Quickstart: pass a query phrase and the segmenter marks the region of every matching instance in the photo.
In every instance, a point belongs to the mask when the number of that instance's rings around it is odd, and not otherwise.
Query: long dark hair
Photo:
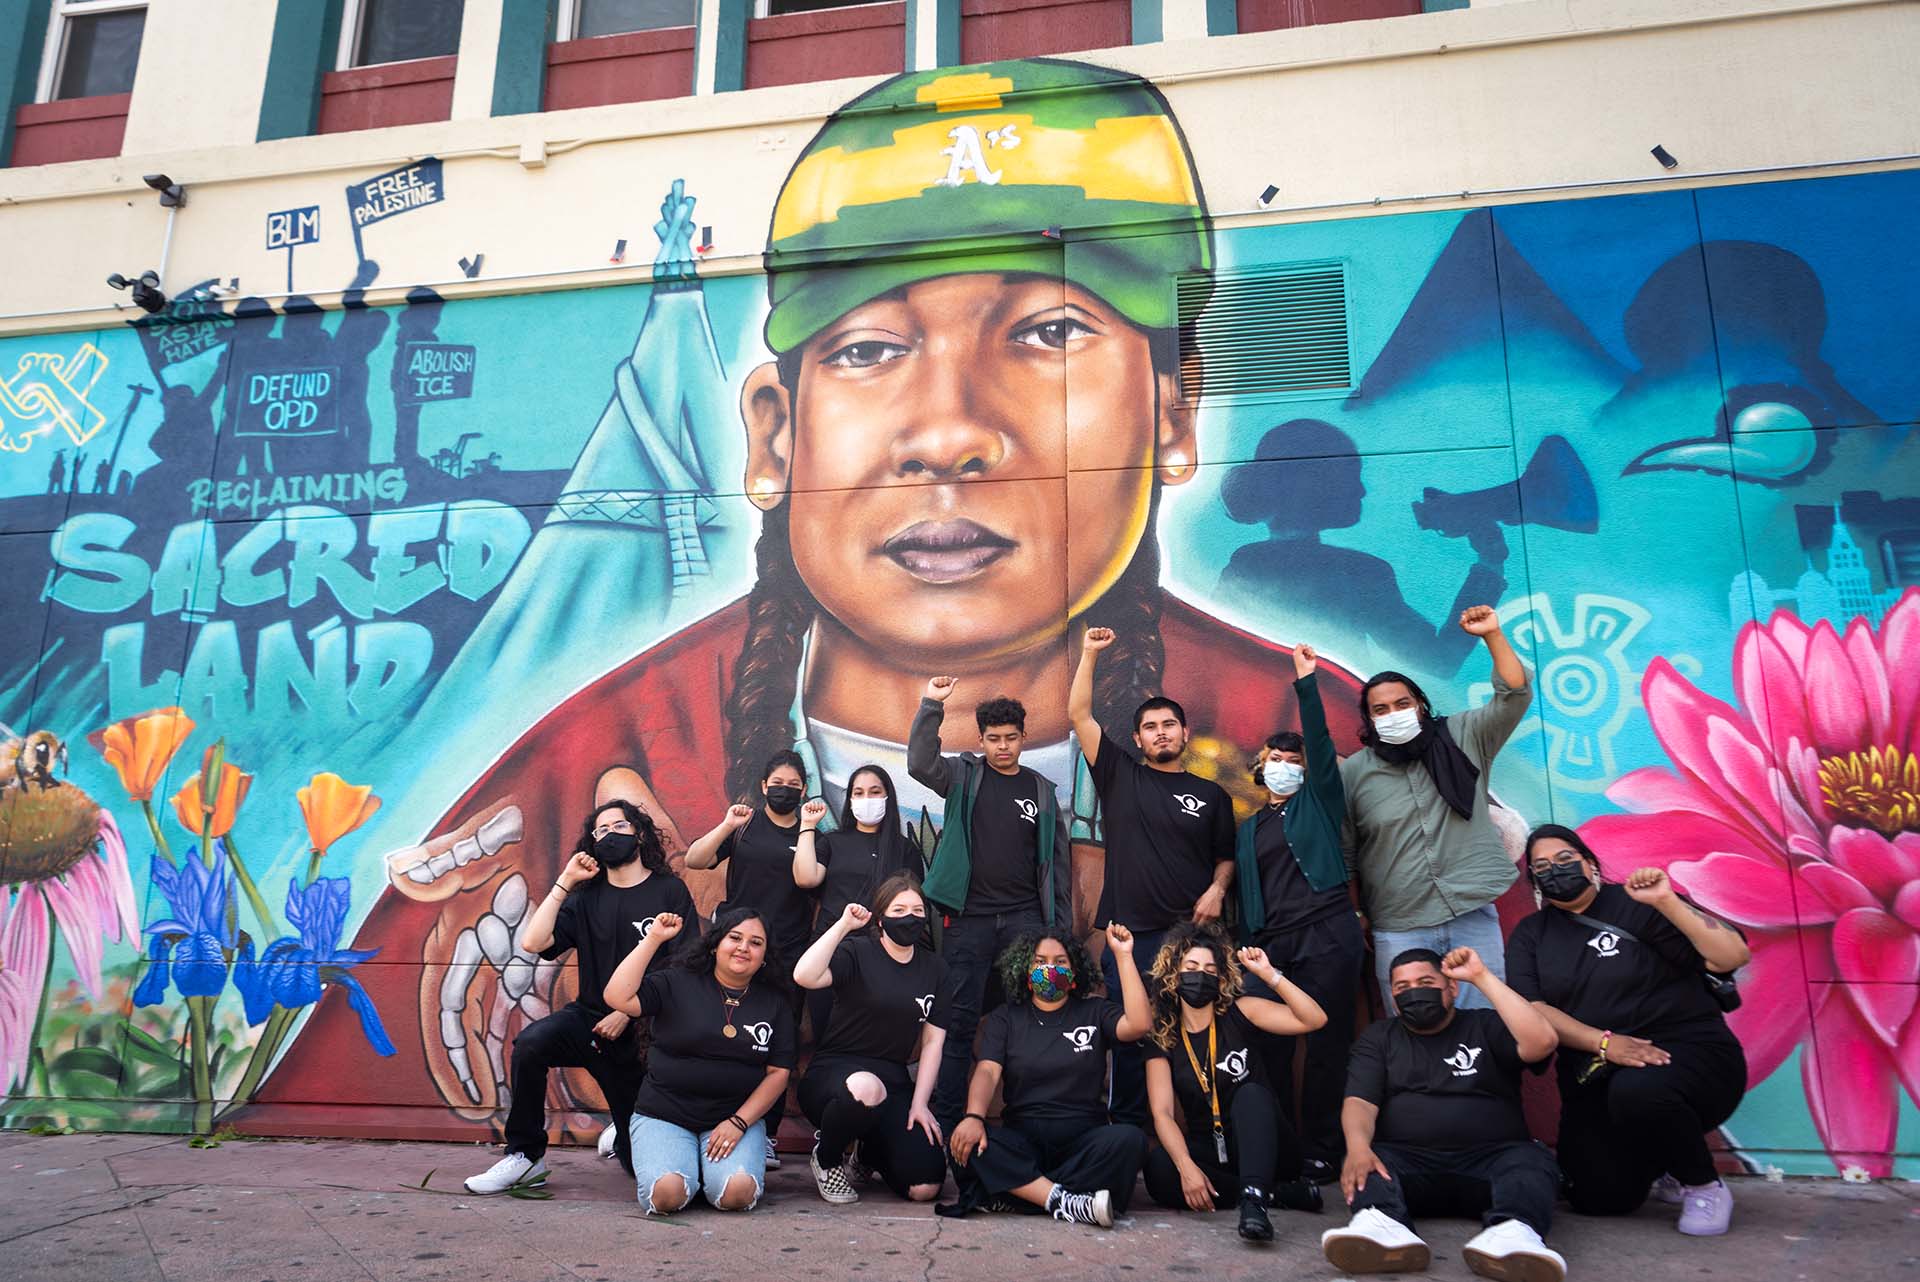
[[[883,935],[880,923],[886,910],[900,894],[910,891],[919,897],[930,922],[933,909],[926,899],[920,881],[910,873],[900,872],[887,877],[880,882],[876,889],[870,904],[871,920],[866,928],[867,933],[878,939]],[[922,940],[922,946],[927,946],[931,941]]]
[[[585,820],[574,852],[593,856],[595,844],[593,830],[600,815],[609,809],[618,809],[634,829],[639,862],[652,873],[669,872],[666,854],[657,826],[646,812],[627,800],[616,798],[593,808]],[[606,871],[604,867],[595,876],[604,876]]]
[[[845,782],[847,791],[839,818],[838,832],[856,832],[857,824],[852,809],[852,790],[855,780],[862,774],[872,774],[884,789],[887,806],[878,827],[878,847],[876,867],[881,876],[904,872],[914,877],[914,889],[919,890],[918,877],[924,871],[917,846],[910,847],[903,829],[895,786],[888,772],[878,764],[866,763],[852,771]],[[837,834],[826,834],[829,841]]]
[[[753,983],[765,982],[783,995],[790,993],[790,966],[781,955],[772,932],[767,925],[767,915],[748,904],[731,907],[717,915],[711,928],[701,940],[699,947],[688,949],[681,963],[687,970],[712,976],[715,972],[717,951],[729,932],[747,920],[761,920],[766,942],[762,968],[753,978]]]
[[[1224,930],[1214,923],[1182,922],[1172,929],[1151,964],[1149,990],[1152,1018],[1151,1038],[1162,1050],[1171,1049],[1178,1034],[1182,1002],[1178,995],[1178,982],[1185,954],[1196,948],[1206,948],[1213,954],[1219,978],[1219,994],[1214,1004],[1216,1017],[1224,1013],[1241,995],[1243,982],[1235,951]]]
[[[1563,841],[1577,852],[1599,878],[1601,882],[1605,883],[1605,874],[1598,857],[1575,830],[1559,824],[1547,823],[1535,827],[1528,835],[1523,846],[1521,867],[1531,883],[1532,877],[1531,851],[1537,841],[1550,838]]]
[[[1069,996],[1084,995],[1094,986],[1095,976],[1085,946],[1069,931],[1028,932],[1015,939],[997,958],[995,968],[1006,1004],[1013,1006],[1030,1004],[1029,978],[1037,949],[1042,942],[1050,939],[1062,944],[1074,976],[1069,992]]]
[[[733,684],[726,706],[729,751],[726,784],[732,795],[752,794],[761,777],[756,764],[776,749],[791,746],[794,736],[791,718],[804,640],[820,609],[800,575],[792,552],[788,503],[784,502],[764,514],[756,551],[756,580],[747,600],[747,633],[733,670]],[[1115,631],[1115,641],[1102,655],[1096,678],[1095,715],[1107,737],[1117,744],[1131,743],[1130,714],[1144,698],[1160,692],[1165,660],[1160,625],[1163,606],[1156,524],[1162,488],[1156,475],[1145,530],[1127,568],[1087,614],[1090,619]],[[1156,370],[1172,370],[1177,362],[1178,340],[1173,331],[1147,331]],[[797,423],[799,371],[803,346],[778,357],[779,379],[787,389]]]
[[[1406,686],[1419,706],[1424,723],[1435,718],[1430,699],[1418,683],[1411,678],[1397,671],[1385,670],[1374,675],[1362,686],[1358,699],[1360,723],[1359,739],[1365,746],[1377,748],[1380,744],[1370,710],[1370,698],[1372,690],[1383,684],[1397,682]]]

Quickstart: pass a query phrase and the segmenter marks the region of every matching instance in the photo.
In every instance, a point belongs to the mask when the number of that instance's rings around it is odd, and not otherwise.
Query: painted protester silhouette
[[[1163,96],[1137,77],[1081,63],[1038,59],[895,76],[831,117],[798,160],[774,207],[767,251],[770,360],[747,375],[740,399],[746,445],[745,492],[762,515],[753,590],[577,691],[510,745],[476,744],[472,760],[495,760],[432,830],[427,852],[446,850],[510,806],[519,807],[530,839],[448,873],[455,885],[383,892],[358,934],[404,954],[427,939],[451,939],[489,909],[490,886],[517,872],[530,887],[552,884],[557,836],[581,807],[622,796],[649,811],[678,850],[747,792],[772,750],[796,746],[834,802],[854,766],[871,760],[905,779],[903,734],[930,671],[962,674],[952,749],[973,723],[971,702],[1007,694],[1033,710],[1025,761],[1053,780],[1074,810],[1077,917],[1090,916],[1103,874],[1090,785],[1067,731],[1064,698],[1082,619],[1115,630],[1095,691],[1095,715],[1122,727],[1141,700],[1169,685],[1181,691],[1196,739],[1248,744],[1296,718],[1286,650],[1222,625],[1164,589],[1156,525],[1161,489],[1191,479],[1199,460],[1195,403],[1180,398],[1173,277],[1212,270],[1211,231],[1188,147]],[[317,1010],[262,1099],[308,1099],[360,1063],[357,1034]],[[390,1000],[421,1001],[421,1034],[385,1072],[434,1078],[443,1098],[463,1109],[472,1099],[448,1067],[434,995],[399,981]],[[1336,740],[1355,743],[1357,683],[1345,672],[1325,672]],[[1104,230],[1147,221],[1159,234],[1078,241],[1069,255],[1038,233],[1051,225]],[[956,243],[967,252],[883,257],[873,247]],[[719,877],[697,872],[687,878],[703,910],[718,900]],[[939,798],[902,789],[903,808],[939,819]]]

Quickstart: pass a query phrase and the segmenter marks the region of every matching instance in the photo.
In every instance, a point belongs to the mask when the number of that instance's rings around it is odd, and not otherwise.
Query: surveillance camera
[[[114,272],[106,278],[106,283],[115,290],[124,290],[128,288],[131,282],[125,276],[118,272]]]

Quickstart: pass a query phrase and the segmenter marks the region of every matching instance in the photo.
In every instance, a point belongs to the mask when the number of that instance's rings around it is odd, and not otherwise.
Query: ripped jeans
[[[632,1116],[631,1138],[638,1202],[647,1214],[666,1214],[652,1207],[653,1188],[661,1176],[679,1174],[690,1196],[701,1193],[717,1210],[725,1187],[733,1175],[744,1172],[754,1180],[754,1200],[745,1209],[752,1209],[764,1192],[766,1146],[765,1122],[755,1121],[729,1155],[716,1161],[705,1156],[710,1131],[700,1134],[668,1122],[636,1113]]]

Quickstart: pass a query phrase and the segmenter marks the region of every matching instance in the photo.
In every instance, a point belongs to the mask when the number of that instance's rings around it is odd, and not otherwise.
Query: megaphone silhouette
[[[1452,493],[1425,486],[1422,498],[1412,505],[1418,526],[1452,538],[1488,533],[1495,525],[1527,523],[1582,533],[1593,533],[1598,525],[1597,497],[1588,471],[1567,439],[1556,434],[1543,439],[1518,482],[1519,502],[1514,501],[1514,482],[1505,482],[1476,491]]]

